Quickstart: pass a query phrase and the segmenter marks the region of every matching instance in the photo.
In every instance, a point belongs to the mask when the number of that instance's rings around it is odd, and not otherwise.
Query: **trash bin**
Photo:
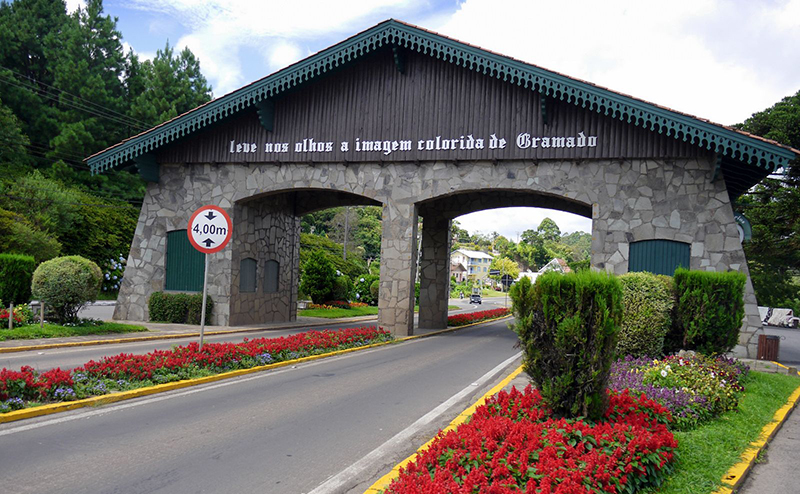
[[[762,334],[759,335],[757,357],[759,360],[778,361],[779,347],[780,336]]]

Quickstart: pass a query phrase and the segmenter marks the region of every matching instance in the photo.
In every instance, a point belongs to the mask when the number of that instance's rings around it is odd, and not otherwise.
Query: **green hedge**
[[[679,268],[675,273],[674,278],[677,299],[676,314],[676,328],[684,349],[691,349],[707,355],[721,354],[731,350],[738,342],[740,330],[744,316],[744,288],[747,277],[741,272],[723,272],[691,271]]]
[[[556,415],[563,417],[583,416],[599,421],[607,407],[606,387],[611,364],[614,358],[614,347],[622,316],[622,291],[619,280],[610,274],[588,271],[565,274],[552,272],[541,275],[533,286],[526,277],[519,281],[510,292],[517,321],[515,327],[524,351],[524,368]]]
[[[182,323],[198,325],[201,321],[202,307],[202,294],[171,293],[155,292],[149,297],[148,304],[150,317],[150,321],[155,322]],[[210,322],[213,311],[213,301],[210,296],[207,296],[206,303],[206,323]]]
[[[0,254],[0,300],[5,304],[12,303],[16,305],[29,302],[31,298],[31,283],[36,264],[34,257],[30,256],[14,254]]]
[[[666,283],[656,275],[645,272],[630,272],[619,277],[622,287],[622,294],[623,314],[621,326],[616,345],[617,356],[622,357],[629,355],[636,357],[648,356],[657,357],[662,355],[664,347],[664,340],[671,327],[674,298]]]

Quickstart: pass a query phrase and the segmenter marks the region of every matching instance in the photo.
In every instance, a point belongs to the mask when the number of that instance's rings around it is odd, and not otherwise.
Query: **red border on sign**
[[[217,252],[223,249],[231,239],[232,233],[232,223],[230,217],[223,209],[218,206],[212,205],[207,205],[199,208],[194,212],[189,221],[187,229],[187,235],[190,242],[194,248],[201,252],[208,254]],[[228,232],[224,241],[219,245],[213,248],[207,248],[200,245],[195,242],[191,234],[191,228],[194,221],[201,211],[209,210],[207,209],[212,209],[220,213],[226,220],[228,227]]]

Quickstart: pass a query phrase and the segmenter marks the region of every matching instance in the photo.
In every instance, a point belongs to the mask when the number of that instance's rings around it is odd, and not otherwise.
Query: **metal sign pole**
[[[202,350],[203,345],[204,331],[206,312],[207,287],[207,283],[209,263],[209,253],[204,253],[205,258],[204,279],[203,287],[201,320],[200,337],[199,346],[199,350]]]

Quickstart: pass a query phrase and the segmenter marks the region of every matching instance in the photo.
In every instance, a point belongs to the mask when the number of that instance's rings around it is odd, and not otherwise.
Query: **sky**
[[[800,0],[558,0],[441,0],[421,1],[399,0],[337,1],[323,0],[105,0],[105,12],[117,18],[125,45],[143,58],[151,58],[168,43],[178,49],[188,46],[200,60],[201,69],[218,97],[302,59],[391,17],[509,56],[651,102],[726,125],[738,123],[800,89]],[[524,208],[510,208],[470,214],[457,219],[471,233],[496,231],[514,241],[523,230],[535,228],[545,216],[554,219],[563,232],[591,231],[591,220],[559,211]],[[67,0],[70,11],[81,5],[81,0]]]

